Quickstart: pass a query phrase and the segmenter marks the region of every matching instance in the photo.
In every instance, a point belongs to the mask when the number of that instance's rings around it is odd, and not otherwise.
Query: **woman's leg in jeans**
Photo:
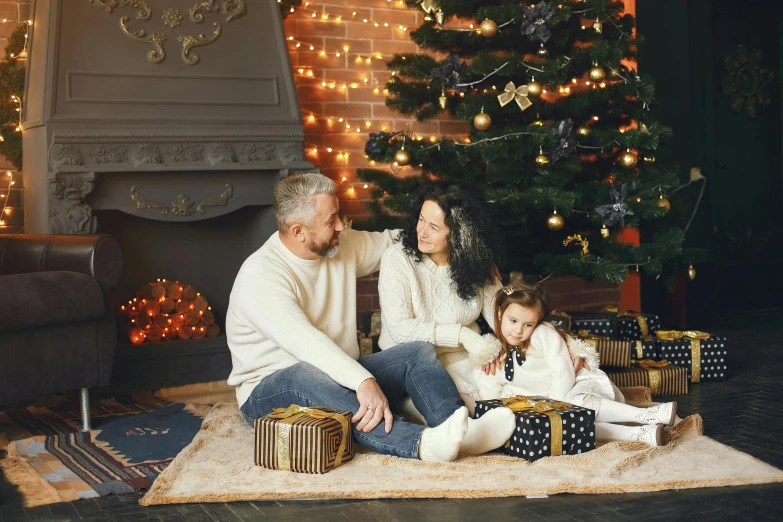
[[[303,406],[318,406],[357,413],[359,406],[355,391],[342,387],[321,370],[307,363],[301,362],[287,368],[276,372],[264,378],[256,387],[241,409],[248,423],[271,412],[273,408],[284,408],[292,404]],[[408,458],[418,458],[418,448],[424,427],[395,417],[391,433],[385,433],[385,425],[383,421],[370,432],[357,432],[352,422],[353,437],[355,441],[377,452]]]
[[[360,358],[359,362],[373,375],[390,402],[397,401],[405,395],[410,395],[415,407],[424,417],[429,427],[438,426],[464,404],[451,377],[439,360],[436,349],[432,344],[424,342],[412,342],[401,344],[389,349]]]

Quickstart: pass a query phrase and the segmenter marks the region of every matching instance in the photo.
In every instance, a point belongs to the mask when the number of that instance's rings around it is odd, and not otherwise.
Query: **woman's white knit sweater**
[[[474,298],[465,300],[459,297],[453,284],[448,266],[438,266],[426,255],[419,261],[404,253],[401,243],[395,243],[382,256],[378,287],[381,308],[382,326],[378,344],[381,349],[387,349],[406,342],[423,341],[431,343],[437,347],[440,358],[451,374],[461,392],[475,395],[468,368],[460,368],[459,375],[455,375],[454,365],[467,365],[468,354],[459,342],[460,328],[466,327],[480,334],[476,321],[481,313],[490,325],[494,326],[493,313],[495,292],[501,287],[500,282],[481,288]]]
[[[228,380],[229,385],[235,386],[239,405],[244,404],[254,388],[264,377],[302,361],[309,363],[323,371],[339,384],[353,390],[372,375],[358,363],[359,351],[356,332],[356,279],[378,271],[381,255],[391,243],[396,232],[364,232],[345,229],[340,235],[340,250],[335,257],[306,260],[295,255],[282,243],[277,232],[243,263],[232,288],[226,321],[226,332],[233,368]]]

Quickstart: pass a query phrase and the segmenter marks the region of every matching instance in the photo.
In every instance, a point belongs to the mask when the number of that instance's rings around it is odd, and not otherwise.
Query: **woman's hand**
[[[505,360],[505,354],[502,353],[497,356],[495,360],[485,364],[481,366],[482,371],[487,375],[495,375],[497,371],[502,370]]]

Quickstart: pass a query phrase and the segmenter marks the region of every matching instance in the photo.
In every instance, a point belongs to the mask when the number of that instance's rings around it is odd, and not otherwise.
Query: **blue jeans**
[[[406,395],[410,395],[415,406],[430,427],[438,426],[464,404],[451,378],[439,360],[435,347],[431,343],[413,342],[399,345],[387,350],[360,358],[358,362],[372,374],[390,403],[398,401]],[[256,386],[248,399],[240,408],[248,424],[271,412],[272,408],[284,408],[292,404],[303,406],[318,406],[356,413],[360,407],[355,391],[341,386],[324,372],[309,363],[301,362],[267,376]],[[353,439],[358,443],[380,453],[407,458],[418,458],[418,447],[424,427],[395,416],[391,432],[387,434],[383,420],[371,431],[366,433],[355,430],[356,424],[352,424]]]

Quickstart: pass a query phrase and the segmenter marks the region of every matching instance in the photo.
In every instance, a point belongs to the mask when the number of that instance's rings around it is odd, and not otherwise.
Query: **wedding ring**
[[[368,407],[367,410],[371,412],[375,411],[374,410],[372,407]]]

